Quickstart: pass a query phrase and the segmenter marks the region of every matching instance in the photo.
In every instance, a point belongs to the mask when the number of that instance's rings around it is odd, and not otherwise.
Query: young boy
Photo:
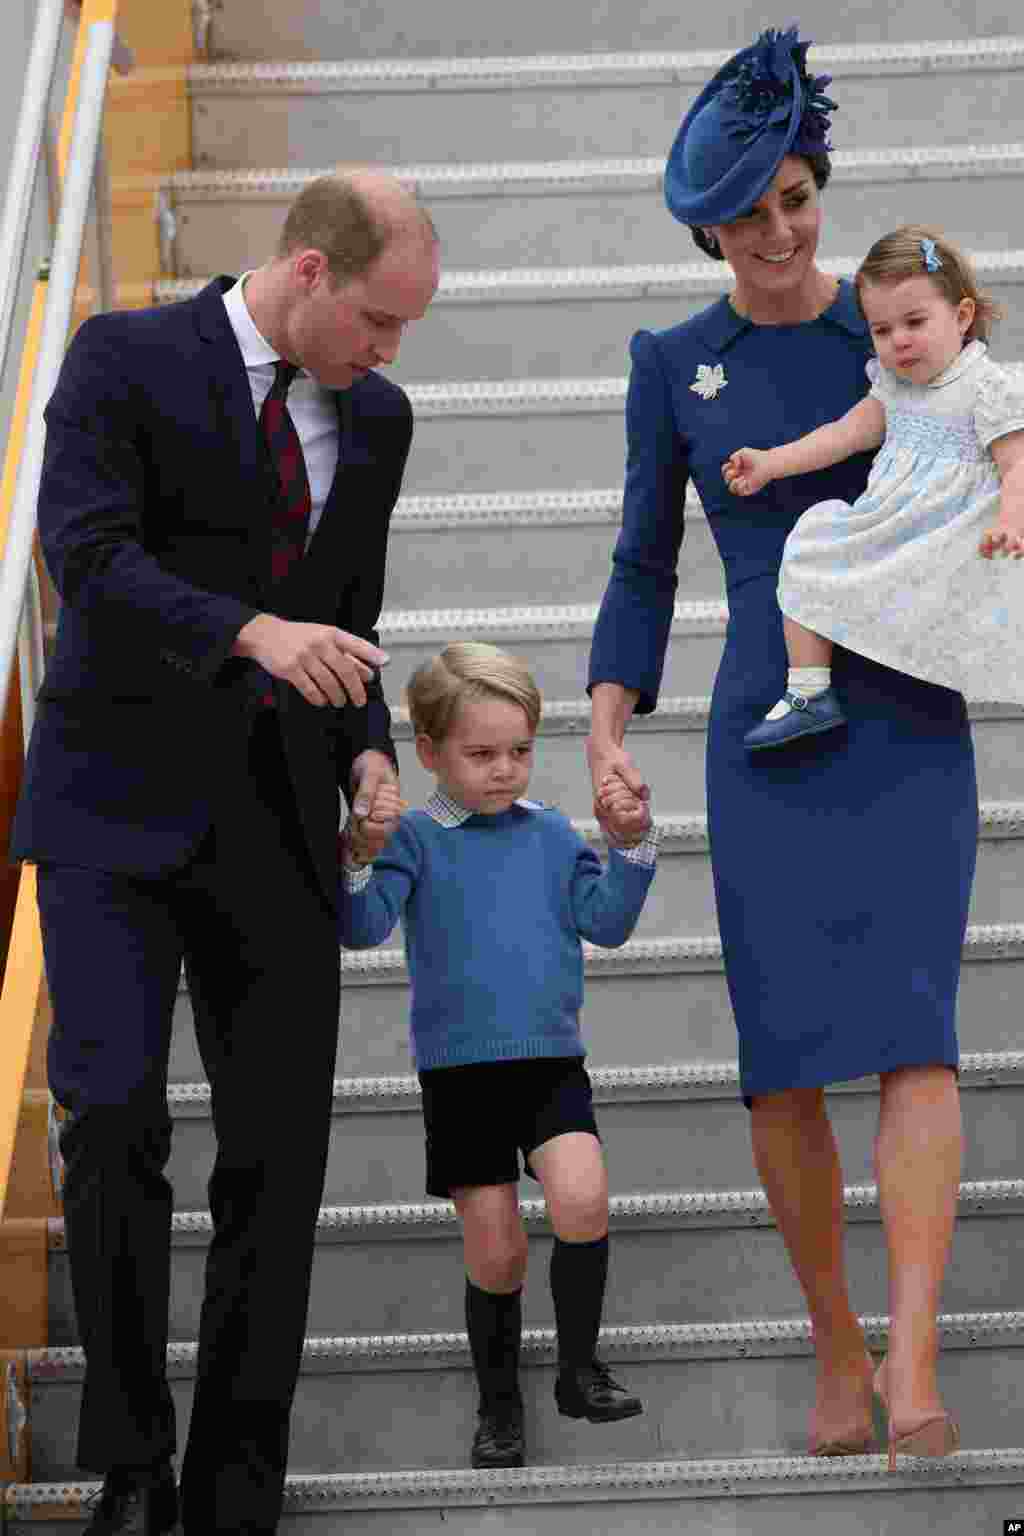
[[[529,1174],[542,1185],[555,1240],[550,1269],[558,1342],[557,1406],[563,1415],[602,1423],[639,1414],[643,1408],[596,1358],[608,1263],[608,1189],[579,1028],[583,972],[581,937],[608,948],[624,944],[633,930],[655,871],[656,839],[649,807],[616,779],[601,787],[595,808],[611,848],[607,870],[561,814],[525,798],[542,698],[522,662],[486,644],[453,644],[414,674],[407,691],[418,757],[437,782],[426,808],[403,815],[397,790],[375,804],[374,818],[348,824],[342,840],[341,941],[352,949],[380,944],[402,918],[412,996],[411,1035],[421,1085],[426,1136],[428,1194],[454,1200],[464,1233],[467,1329],[479,1390],[479,1421],[471,1449],[474,1468],[524,1465],[523,1411],[518,1372],[527,1240],[518,1209],[519,1150]]]

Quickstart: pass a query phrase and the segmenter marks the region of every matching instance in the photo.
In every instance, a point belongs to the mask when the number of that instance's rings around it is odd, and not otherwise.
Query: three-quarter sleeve
[[[983,447],[987,448],[996,440],[1013,432],[1024,430],[1024,378],[1019,374],[1015,375],[987,358],[980,371],[974,416],[977,435]]]
[[[622,526],[613,555],[613,571],[599,611],[591,648],[588,691],[600,682],[613,682],[639,693],[636,714],[651,713],[656,706],[674,611],[678,560],[683,533],[688,464],[685,448],[676,426],[669,383],[654,335],[640,330],[631,343],[632,366],[626,405],[627,455]]]

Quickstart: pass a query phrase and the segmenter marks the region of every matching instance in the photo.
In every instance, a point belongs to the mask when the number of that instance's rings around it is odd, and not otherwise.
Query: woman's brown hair
[[[923,225],[906,225],[877,240],[855,274],[854,281],[859,303],[864,285],[895,283],[924,274],[955,309],[964,298],[971,299],[976,307],[974,317],[964,339],[987,341],[993,325],[1001,316],[1001,308],[991,297],[980,292],[975,274],[966,255],[937,230]]]

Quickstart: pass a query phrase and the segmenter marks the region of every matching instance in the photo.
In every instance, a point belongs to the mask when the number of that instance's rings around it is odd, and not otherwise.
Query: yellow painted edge
[[[42,940],[36,901],[36,872],[33,866],[25,865],[22,869],[8,959],[0,995],[0,1038],[3,1042],[3,1070],[0,1074],[0,1218],[4,1208],[36,1013],[43,974]]]

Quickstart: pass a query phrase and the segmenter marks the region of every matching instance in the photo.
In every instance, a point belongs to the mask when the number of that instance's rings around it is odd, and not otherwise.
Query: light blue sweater
[[[585,1055],[578,1022],[584,988],[581,937],[606,948],[622,945],[632,933],[654,874],[654,866],[610,850],[607,870],[562,814],[524,800],[499,815],[470,814],[458,825],[442,825],[424,810],[408,812],[361,890],[346,879],[340,901],[341,944],[354,950],[380,944],[402,919],[412,994],[411,1029],[413,1057],[419,1070],[481,1062]]]

